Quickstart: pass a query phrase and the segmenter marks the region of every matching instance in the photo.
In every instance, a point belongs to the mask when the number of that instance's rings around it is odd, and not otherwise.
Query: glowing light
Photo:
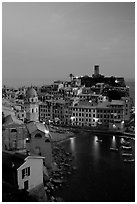
[[[113,128],[116,128],[116,126],[117,125],[113,124]]]
[[[118,80],[116,78],[115,83],[118,83]]]
[[[113,141],[117,140],[116,139],[114,135],[113,137]]]
[[[76,118],[74,117],[72,115],[71,120],[74,120]]]
[[[95,142],[99,139],[98,138],[96,135],[94,138],[94,142]]]
[[[49,134],[49,130],[46,130],[45,128],[45,133],[48,134]]]
[[[98,118],[94,118],[95,122],[98,122],[99,119]]]

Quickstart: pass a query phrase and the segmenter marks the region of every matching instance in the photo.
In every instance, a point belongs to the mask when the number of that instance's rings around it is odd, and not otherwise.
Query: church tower
[[[32,88],[28,88],[28,90],[26,92],[26,99],[24,104],[26,112],[26,117],[27,121],[39,121],[39,111],[38,98],[37,93],[35,89],[31,87]]]

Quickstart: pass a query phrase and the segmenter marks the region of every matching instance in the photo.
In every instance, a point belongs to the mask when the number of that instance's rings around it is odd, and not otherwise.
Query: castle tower
[[[94,75],[96,78],[99,74],[99,65],[94,65]]]
[[[26,99],[24,104],[26,112],[26,119],[29,121],[39,121],[39,109],[38,100],[37,93],[35,89],[31,87],[32,88],[28,88],[28,90],[26,92]]]

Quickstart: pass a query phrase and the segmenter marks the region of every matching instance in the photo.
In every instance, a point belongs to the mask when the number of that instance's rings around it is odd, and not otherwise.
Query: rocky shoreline
[[[49,173],[49,177],[47,181],[44,182],[44,188],[46,192],[48,201],[50,202],[54,201],[55,202],[63,202],[63,199],[60,197],[56,197],[56,192],[65,184],[66,184],[69,177],[76,169],[76,168],[73,164],[73,157],[71,153],[65,151],[63,147],[59,144],[55,143],[53,149],[53,153],[54,163],[56,164],[56,168],[52,168],[54,169]]]

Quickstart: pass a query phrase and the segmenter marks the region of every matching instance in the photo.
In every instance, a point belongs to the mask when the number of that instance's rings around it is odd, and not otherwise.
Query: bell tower
[[[26,99],[24,104],[26,112],[26,117],[27,121],[39,121],[39,109],[38,98],[36,90],[34,88],[30,87],[26,92]]]

